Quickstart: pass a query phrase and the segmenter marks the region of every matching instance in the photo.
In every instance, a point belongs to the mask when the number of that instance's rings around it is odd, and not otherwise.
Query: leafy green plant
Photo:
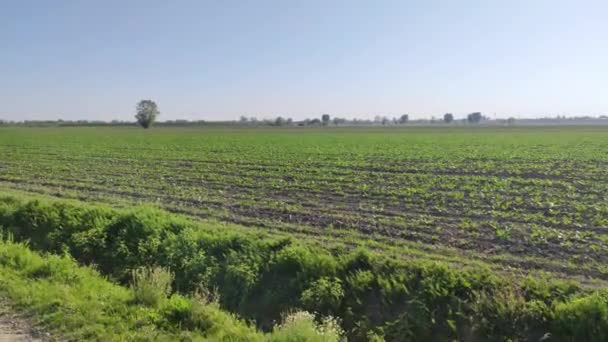
[[[301,297],[301,301],[305,308],[320,310],[318,312],[325,313],[334,314],[338,312],[345,294],[342,285],[342,281],[338,278],[332,278],[323,277],[311,283],[310,287],[303,291]]]
[[[565,303],[560,303],[556,305],[555,312],[555,318],[552,323],[552,327],[556,335],[561,336],[568,336],[571,341],[585,341],[596,342],[608,340],[608,291],[602,290],[587,296],[577,298]]]

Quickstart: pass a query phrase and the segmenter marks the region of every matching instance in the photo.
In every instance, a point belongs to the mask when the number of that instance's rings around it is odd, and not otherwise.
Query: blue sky
[[[227,1],[46,1],[0,1],[0,118],[13,120],[34,119],[69,119],[132,120],[137,100],[151,98],[159,104],[162,119],[237,119],[240,115],[266,117],[281,115],[298,119],[329,114],[346,117],[369,117],[410,113],[414,117],[440,116],[449,111],[458,117],[479,110],[488,115],[526,117],[548,115],[608,113],[608,1],[515,0],[443,1]]]

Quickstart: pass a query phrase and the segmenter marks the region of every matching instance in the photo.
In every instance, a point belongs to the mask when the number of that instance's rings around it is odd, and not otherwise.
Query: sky
[[[155,100],[161,112],[160,120],[233,120],[242,115],[263,118],[281,116],[302,119],[328,113],[333,116],[371,118],[377,115],[397,116],[408,112],[411,118],[439,117],[450,111],[458,118],[477,110],[491,117],[532,117],[562,115],[600,115],[608,112],[608,1],[519,0],[335,1],[327,0],[225,1],[160,1],[0,0],[0,120],[63,120],[133,120],[136,103],[143,98]]]

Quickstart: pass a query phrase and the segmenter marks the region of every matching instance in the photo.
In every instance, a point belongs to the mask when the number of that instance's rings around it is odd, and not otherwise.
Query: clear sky
[[[459,117],[474,110],[501,117],[527,117],[547,115],[608,113],[608,0],[575,0],[381,1],[284,0],[270,1],[160,1],[0,0],[0,118],[12,120],[35,119],[67,119],[132,120],[136,101],[149,98],[158,102],[162,119],[237,119],[240,115],[266,117],[281,115],[298,119],[329,114],[346,117],[369,117],[410,113],[414,117],[440,116],[449,111]]]

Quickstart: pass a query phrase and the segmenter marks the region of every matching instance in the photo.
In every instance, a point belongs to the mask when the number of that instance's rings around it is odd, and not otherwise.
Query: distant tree
[[[335,126],[339,125],[345,124],[347,123],[347,119],[343,118],[337,118],[337,117],[332,120]]]
[[[382,117],[378,115],[377,114],[374,118],[374,122],[379,124],[380,123],[382,122]]]
[[[453,122],[454,118],[454,117],[452,113],[446,113],[443,118],[445,123],[449,123]]]
[[[513,117],[509,117],[507,120],[507,124],[509,125],[513,125],[515,123],[516,119]]]
[[[387,116],[383,116],[381,121],[382,125],[387,125],[389,122],[389,118]]]
[[[324,125],[328,125],[330,121],[330,115],[328,114],[323,114],[321,119],[323,124]]]
[[[287,126],[288,125],[292,125],[293,124],[293,120],[292,118],[288,118],[286,121]]]
[[[311,125],[317,125],[321,124],[321,120],[320,120],[317,118],[310,120],[309,123]]]
[[[286,121],[283,117],[280,116],[275,119],[274,124],[276,126],[281,126],[285,125]]]
[[[468,114],[467,119],[468,122],[471,123],[479,123],[482,119],[483,117],[481,113],[479,112],[473,112],[475,113]]]
[[[255,117],[253,116],[249,118],[249,121],[253,123],[259,122],[257,121],[259,120]]]
[[[151,100],[141,100],[136,107],[136,113],[135,117],[138,123],[145,129],[149,128],[154,122],[156,118],[159,114],[158,108],[155,102]]]
[[[404,124],[408,122],[409,120],[409,116],[408,114],[404,114],[399,118],[399,122],[400,124]]]
[[[248,118],[245,116],[240,116],[239,122],[240,121],[241,123],[245,123],[248,122]]]

